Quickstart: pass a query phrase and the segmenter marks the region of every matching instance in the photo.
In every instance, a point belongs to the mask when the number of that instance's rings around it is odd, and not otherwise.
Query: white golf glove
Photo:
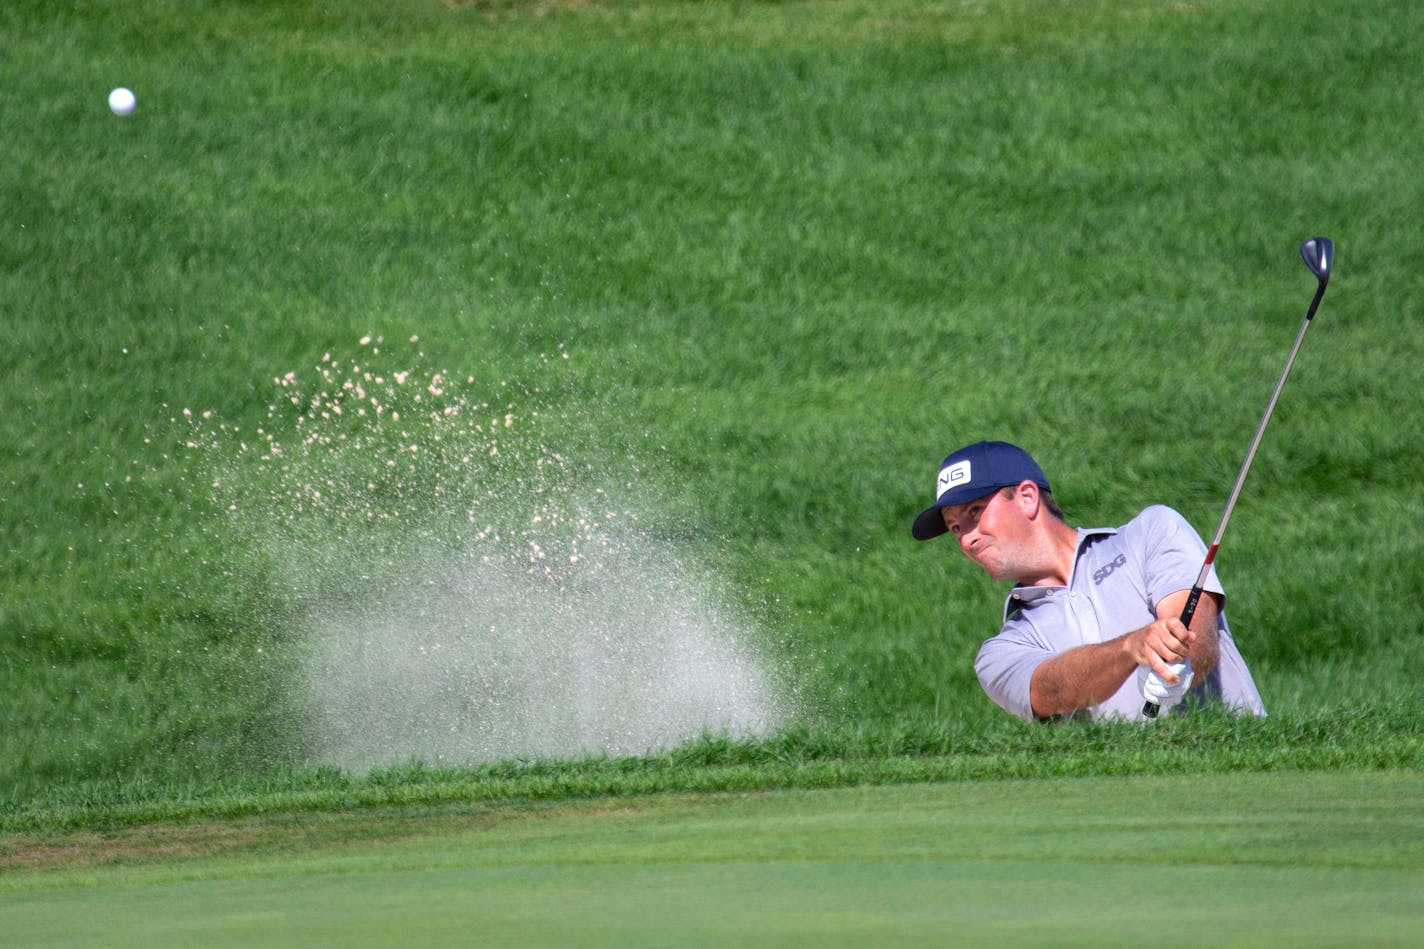
[[[1138,684],[1145,701],[1157,704],[1163,713],[1182,701],[1191,686],[1194,675],[1189,660],[1168,666],[1178,677],[1178,683],[1170,685],[1163,681],[1150,667],[1142,666],[1138,667]]]

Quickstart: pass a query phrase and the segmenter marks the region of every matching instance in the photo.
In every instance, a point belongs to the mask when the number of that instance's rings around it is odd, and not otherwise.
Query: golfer
[[[1166,711],[1217,702],[1239,713],[1266,714],[1259,694],[1226,624],[1224,591],[1212,569],[1188,630],[1178,619],[1205,560],[1205,544],[1181,515],[1166,506],[1150,506],[1119,528],[1074,528],[1066,523],[1040,467],[1025,450],[1004,442],[980,441],[945,457],[938,475],[935,503],[916,517],[911,533],[922,541],[949,533],[966,556],[995,579],[1015,582],[1006,600],[1002,629],[982,645],[974,666],[983,689],[1000,707],[1024,719],[1085,718],[1143,719],[1144,694]],[[1188,658],[1191,670],[1176,673]]]

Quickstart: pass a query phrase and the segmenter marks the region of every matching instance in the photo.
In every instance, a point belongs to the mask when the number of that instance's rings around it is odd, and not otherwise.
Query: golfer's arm
[[[1035,718],[1047,718],[1097,704],[1113,695],[1138,666],[1129,647],[1128,634],[1106,642],[1075,647],[1040,663],[1033,672],[1030,682],[1030,698]]]
[[[1135,630],[1106,642],[1076,647],[1044,661],[1035,669],[1030,682],[1030,698],[1035,717],[1045,718],[1097,704],[1112,696],[1137,668],[1133,638],[1143,631]],[[1220,600],[1218,595],[1208,593],[1200,598],[1190,626],[1196,636],[1189,653],[1195,675],[1202,678],[1214,668],[1218,660],[1217,623]],[[1165,597],[1157,604],[1158,618],[1178,617],[1190,592],[1183,590]]]
[[[1199,681],[1216,668],[1219,657],[1218,634],[1218,619],[1223,599],[1220,594],[1206,593],[1199,599],[1190,627],[1197,636],[1188,653],[1195,676]],[[1159,608],[1159,616],[1175,615],[1179,616],[1188,595],[1187,590],[1164,599]],[[1173,602],[1176,596],[1181,597]]]

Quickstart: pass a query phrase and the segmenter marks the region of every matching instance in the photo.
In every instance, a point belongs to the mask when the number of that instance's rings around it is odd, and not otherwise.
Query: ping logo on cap
[[[937,482],[936,493],[937,499],[943,496],[950,489],[971,480],[971,462],[967,458],[951,465],[946,466],[940,471]]]

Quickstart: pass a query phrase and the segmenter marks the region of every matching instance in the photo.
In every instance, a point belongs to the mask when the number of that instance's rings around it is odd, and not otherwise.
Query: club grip
[[[1203,590],[1201,586],[1194,586],[1191,590],[1179,618],[1181,623],[1189,628]],[[1147,700],[1143,705],[1142,714],[1149,719],[1155,719],[1160,711],[1159,704]]]
[[[1203,590],[1201,586],[1194,586],[1190,592],[1179,618],[1181,623],[1189,629],[1197,606]]]

